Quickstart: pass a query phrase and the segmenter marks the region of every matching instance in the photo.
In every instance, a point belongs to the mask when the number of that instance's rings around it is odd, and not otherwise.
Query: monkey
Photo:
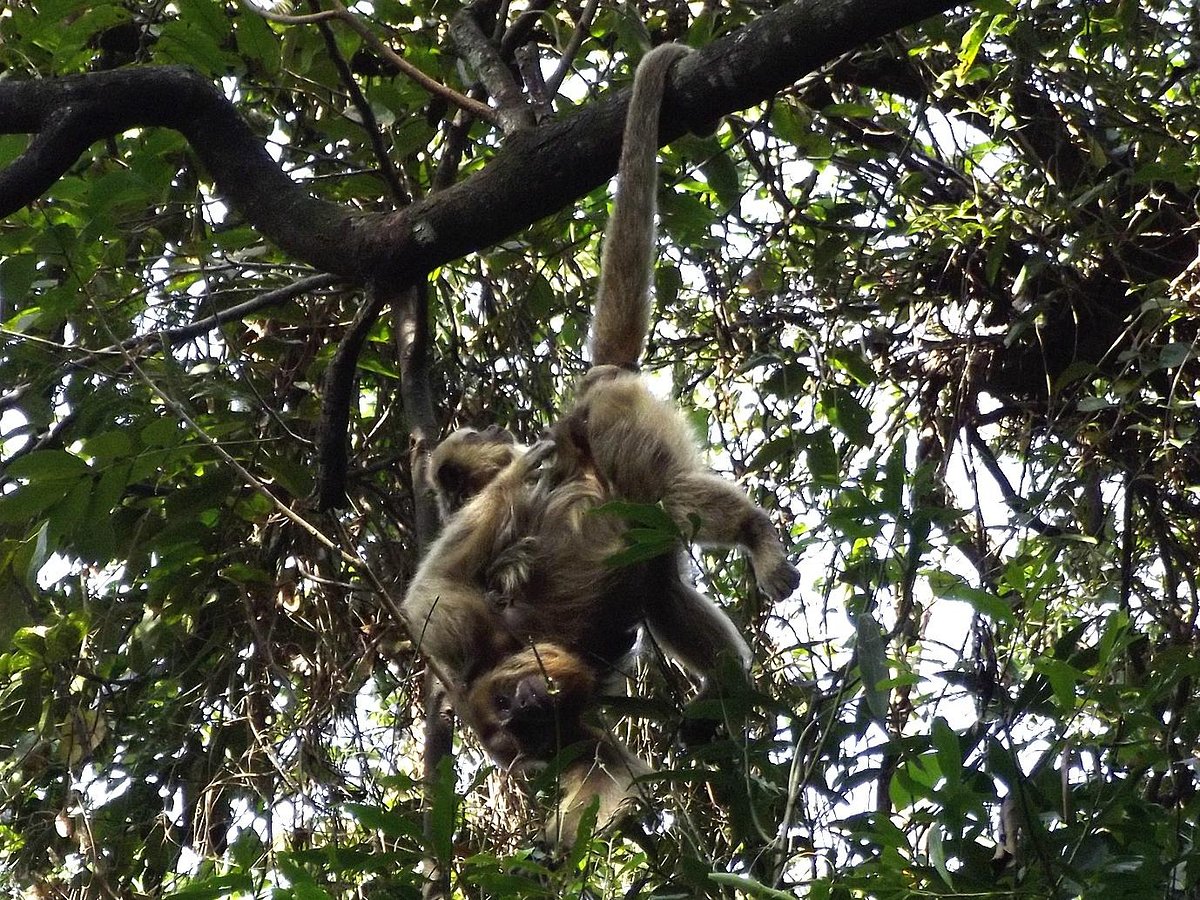
[[[592,367],[578,389],[578,397],[551,431],[552,442],[524,449],[503,428],[459,429],[434,450],[430,481],[448,523],[408,587],[402,610],[411,635],[448,687],[457,710],[499,765],[518,768],[546,763],[560,747],[575,744],[580,754],[562,770],[563,793],[546,836],[569,843],[584,809],[598,801],[601,826],[616,819],[633,798],[636,781],[650,768],[585,716],[595,699],[617,679],[643,625],[662,648],[692,672],[711,677],[726,658],[748,679],[751,651],[727,615],[689,583],[682,541],[659,556],[617,568],[609,560],[626,546],[627,522],[595,511],[611,500],[662,504],[681,529],[695,525],[695,538],[702,543],[745,546],[761,588],[776,600],[791,592],[799,580],[765,514],[739,491],[704,467],[682,414],[653,397],[636,371],[649,330],[655,215],[657,122],[669,69],[688,49],[666,44],[648,53],[637,70],[619,168],[614,210],[605,234],[599,289],[588,340]]]
[[[508,430],[496,425],[491,425],[484,429],[460,428],[436,446],[431,455],[429,469],[432,488],[437,500],[441,517],[444,522],[469,499],[478,493],[525,450]]]
[[[623,582],[649,584],[625,571],[605,567],[604,559],[624,545],[619,537],[624,527],[615,517],[588,516],[586,511],[606,499],[598,481],[586,473],[545,493],[530,479],[554,446],[547,441],[515,455],[512,462],[453,513],[409,585],[401,608],[410,634],[447,689],[456,710],[498,764],[509,770],[529,771],[550,760],[561,747],[574,746],[578,754],[560,774],[561,799],[544,832],[549,842],[570,844],[586,807],[598,801],[598,822],[605,826],[628,806],[636,779],[650,770],[603,729],[584,721],[585,710],[619,671],[619,663],[632,652],[643,598],[625,591]],[[492,573],[513,535],[532,536],[535,552],[520,583],[522,597],[538,597],[537,602],[498,604],[488,586]],[[494,431],[479,439],[460,434],[455,446],[477,449],[481,444],[513,445]],[[677,573],[663,589],[692,590]],[[727,636],[738,643],[748,665],[749,652],[730,623]],[[603,616],[597,615],[606,598],[624,598]],[[717,627],[728,622],[714,605],[708,604]],[[643,563],[638,569],[645,578],[661,567]],[[498,449],[488,446],[481,456],[490,461]],[[577,572],[586,577],[577,583],[567,576]]]

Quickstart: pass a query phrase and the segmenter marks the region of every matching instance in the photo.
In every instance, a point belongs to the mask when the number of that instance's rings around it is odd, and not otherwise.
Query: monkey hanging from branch
[[[653,397],[636,369],[648,334],[655,237],[658,121],[670,68],[690,50],[672,43],[649,52],[638,67],[626,124],[613,213],[604,236],[599,290],[588,340],[592,366],[549,441],[524,449],[503,428],[457,430],[435,449],[429,470],[447,524],[410,583],[402,609],[418,649],[445,679],[457,710],[498,762],[507,767],[544,763],[569,744],[579,753],[561,772],[562,794],[546,836],[570,842],[583,812],[596,800],[600,825],[613,821],[632,796],[634,782],[650,768],[583,714],[601,693],[619,679],[644,624],[660,647],[691,671],[708,679],[729,663],[748,678],[751,651],[726,614],[690,584],[682,537],[657,556],[618,566],[611,561],[628,546],[626,519],[594,510],[611,501],[660,505],[679,529],[701,544],[745,547],[760,588],[774,600],[790,595],[800,580],[766,515],[738,489],[703,465],[686,420],[677,408]]]

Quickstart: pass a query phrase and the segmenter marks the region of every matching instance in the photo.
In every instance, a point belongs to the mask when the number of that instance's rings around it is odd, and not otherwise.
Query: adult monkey
[[[459,430],[434,451],[431,471],[448,525],[416,574],[404,600],[405,617],[421,651],[447,680],[457,708],[501,765],[545,761],[566,744],[582,745],[581,753],[562,773],[564,796],[548,835],[570,840],[583,810],[597,797],[601,823],[611,820],[629,797],[634,779],[649,769],[608,734],[584,721],[583,713],[633,650],[639,625],[645,623],[662,647],[693,671],[708,676],[727,658],[746,672],[751,651],[723,612],[687,582],[682,542],[653,559],[616,568],[608,560],[626,546],[627,524],[618,517],[588,514],[609,499],[661,504],[681,527],[698,522],[697,539],[709,543],[747,546],[760,585],[773,598],[785,597],[799,581],[765,515],[736,488],[708,471],[700,461],[688,427],[678,410],[655,399],[634,373],[649,329],[657,163],[657,124],[668,71],[688,49],[671,43],[649,52],[638,69],[626,125],[614,210],[605,235],[599,292],[589,342],[594,367],[584,382],[578,399],[554,431],[555,445],[521,449],[503,429]],[[552,451],[558,455],[551,476],[533,480],[540,464]]]

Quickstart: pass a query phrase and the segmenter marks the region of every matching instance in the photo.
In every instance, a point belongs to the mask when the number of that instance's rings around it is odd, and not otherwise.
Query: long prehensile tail
[[[642,60],[635,75],[632,98],[627,113],[613,211],[604,236],[599,285],[589,340],[589,353],[592,366],[610,364],[633,368],[639,363],[649,329],[651,306],[650,292],[656,237],[655,221],[658,178],[657,156],[660,113],[668,75],[676,61],[691,51],[685,45],[671,43],[654,48]]]

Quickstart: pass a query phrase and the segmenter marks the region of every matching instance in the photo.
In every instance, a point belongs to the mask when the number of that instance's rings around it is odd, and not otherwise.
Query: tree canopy
[[[471,3],[313,0],[295,7],[244,0],[21,0],[0,12],[0,885],[37,897],[419,897],[429,860],[448,873],[455,896],[1188,897],[1200,891],[1200,683],[1200,363],[1197,352],[1200,270],[1200,13],[1188,2],[813,0]],[[421,661],[392,613],[436,526],[420,477],[425,452],[447,428],[497,423],[532,441],[552,422],[579,373],[632,69],[649,47],[673,39],[698,49],[675,68],[664,111],[655,318],[645,368],[656,389],[686,409],[714,467],[743,484],[787,536],[804,581],[789,601],[766,602],[737,553],[696,553],[697,576],[755,648],[754,691],[725,699],[726,726],[705,742],[680,739],[714,709],[650,646],[629,695],[606,704],[607,721],[656,767],[637,818],[610,834],[584,834],[569,854],[536,847],[538,793],[553,784],[554,767],[525,788],[490,764],[467,734],[423,793]]]

